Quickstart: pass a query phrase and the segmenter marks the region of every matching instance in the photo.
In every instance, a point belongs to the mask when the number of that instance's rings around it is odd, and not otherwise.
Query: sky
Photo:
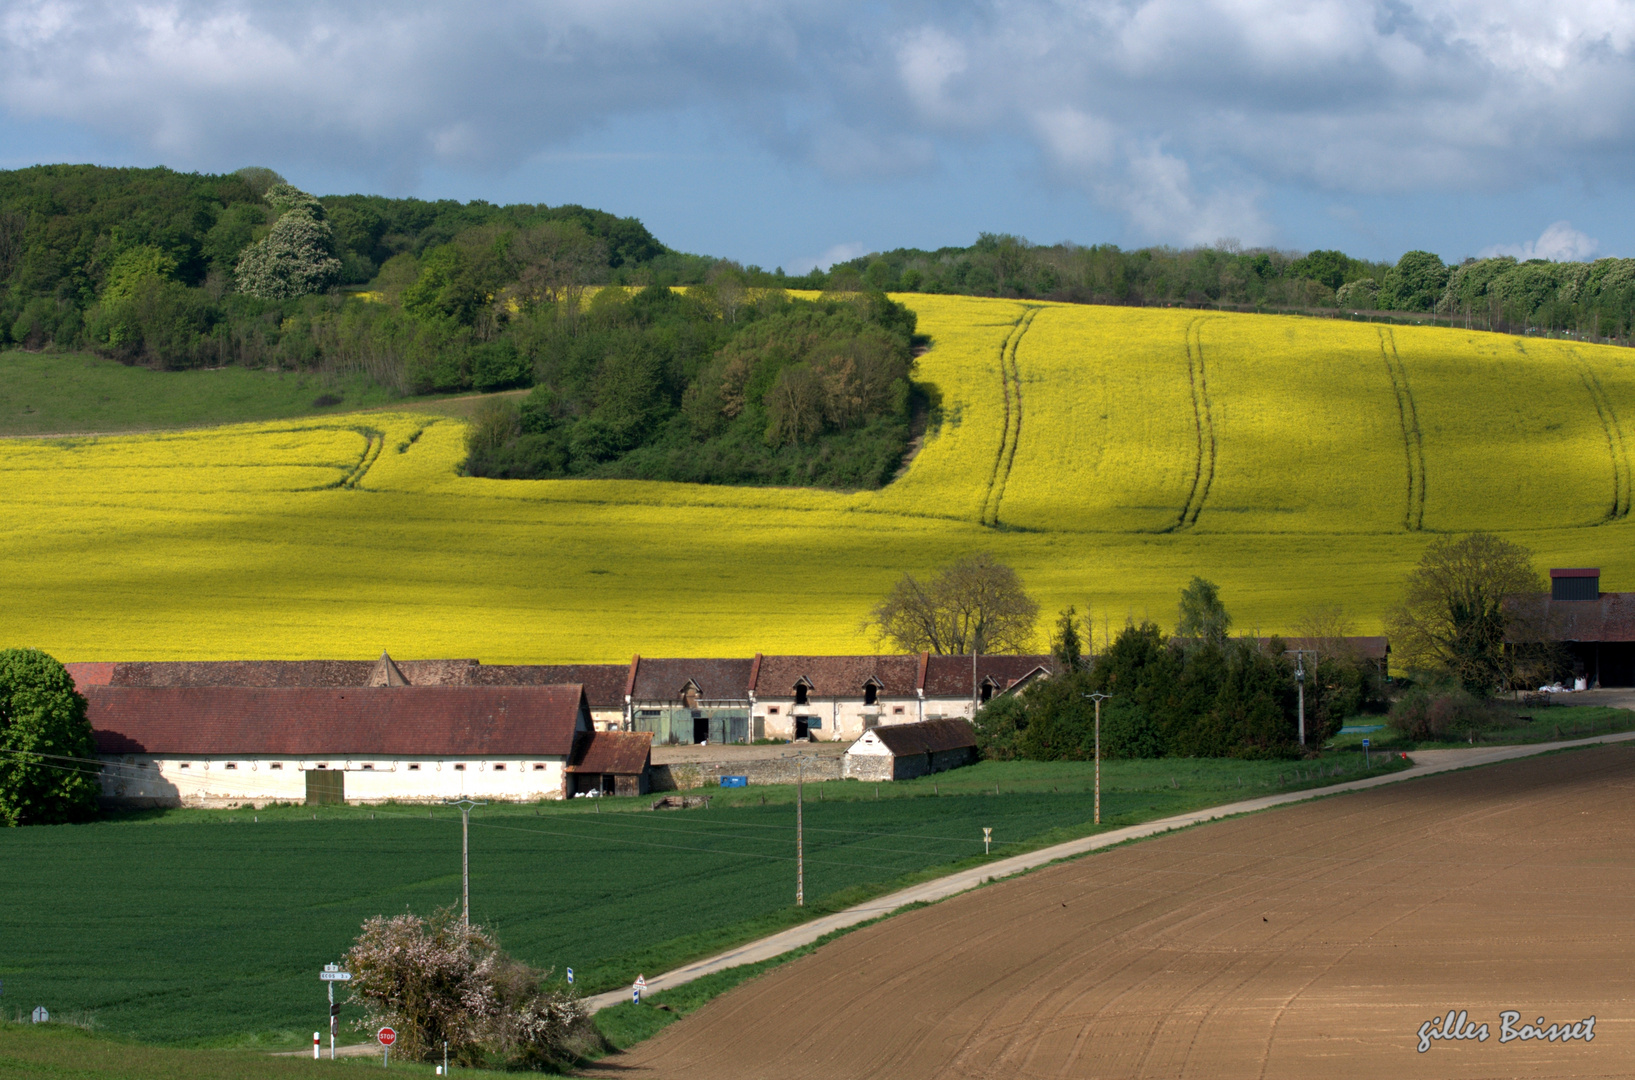
[[[497,202],[577,203],[639,218],[670,247],[796,272],[880,249],[971,244],[980,232],[1013,233],[1037,242],[1267,246],[1392,260],[1414,248],[1455,259],[1495,254],[1563,259],[1635,254],[1635,0],[1083,0],[1076,2],[685,0],[390,1],[0,0],[0,169],[67,161],[221,172],[262,164],[318,195],[357,192]]]

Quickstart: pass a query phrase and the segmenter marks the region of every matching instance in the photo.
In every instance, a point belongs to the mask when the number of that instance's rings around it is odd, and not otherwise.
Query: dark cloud
[[[1206,242],[1229,232],[1251,243],[1271,236],[1262,193],[1276,184],[1361,195],[1544,183],[1587,171],[1628,179],[1635,128],[1635,5],[1625,0],[1540,3],[1515,0],[1094,0],[1085,3],[839,4],[619,0],[517,3],[133,3],[0,0],[0,106],[16,117],[62,120],[116,136],[186,168],[255,161],[311,162],[401,187],[426,167],[501,172],[623,116],[703,112],[723,131],[837,181],[882,180],[936,171],[950,146],[1005,140],[1031,146],[1053,182],[1080,188],[1152,239]]]

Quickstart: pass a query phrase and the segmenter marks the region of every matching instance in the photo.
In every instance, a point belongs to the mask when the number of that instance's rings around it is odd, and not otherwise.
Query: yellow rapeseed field
[[[1195,573],[1216,580],[1241,629],[1287,630],[1310,605],[1339,602],[1373,631],[1427,542],[1438,530],[1497,529],[1534,548],[1543,565],[1602,565],[1607,588],[1635,587],[1626,422],[1635,421],[1635,353],[1469,332],[1274,317],[907,295],[932,343],[917,376],[935,390],[937,423],[904,476],[881,491],[853,493],[612,481],[498,481],[458,476],[465,426],[449,417],[385,411],[154,435],[0,441],[0,624],[6,645],[38,645],[65,659],[286,657],[471,656],[488,662],[626,660],[630,653],[685,655],[872,650],[860,622],[896,578],[983,549],[1015,565],[1048,613],[1073,603],[1112,630],[1133,615],[1173,625],[1176,592]]]

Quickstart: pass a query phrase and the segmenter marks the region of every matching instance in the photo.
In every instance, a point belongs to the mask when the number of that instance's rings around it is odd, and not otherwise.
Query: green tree
[[[1181,594],[1177,637],[1220,645],[1225,643],[1232,621],[1222,602],[1216,585],[1196,575]]]
[[[246,248],[240,256],[235,273],[238,288],[247,295],[272,300],[298,297],[321,291],[334,282],[342,266],[333,254],[333,239],[330,226],[305,205],[296,205],[279,217],[266,237]]]
[[[95,816],[100,785],[96,777],[96,747],[86,715],[87,703],[62,665],[45,653],[34,649],[0,650],[0,823],[10,826],[83,821]]]
[[[1543,577],[1533,567],[1531,550],[1488,533],[1479,532],[1460,538],[1451,536],[1434,539],[1407,580],[1402,601],[1386,621],[1396,657],[1408,668],[1448,675],[1473,694],[1487,694],[1509,681],[1509,669],[1505,645],[1514,623],[1520,637],[1535,639],[1542,635],[1542,627],[1533,625],[1537,599],[1547,591]]]
[[[1051,644],[1051,651],[1061,665],[1064,671],[1077,671],[1082,662],[1083,648],[1077,627],[1077,615],[1075,607],[1071,606],[1060,612]]]
[[[1429,311],[1434,303],[1438,302],[1449,280],[1450,271],[1436,254],[1422,251],[1411,251],[1404,254],[1395,266],[1386,272],[1377,299],[1378,307],[1383,310],[1418,311]]]
[[[926,584],[906,573],[885,600],[873,610],[867,623],[881,636],[908,652],[930,651],[942,655],[977,653],[1025,653],[1032,645],[1039,607],[1027,594],[1015,570],[984,552],[951,563]]]

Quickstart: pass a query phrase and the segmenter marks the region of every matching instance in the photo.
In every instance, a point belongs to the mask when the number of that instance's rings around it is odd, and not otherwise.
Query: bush
[[[1450,740],[1486,726],[1487,712],[1482,703],[1461,687],[1432,688],[1414,688],[1392,705],[1388,719],[1389,726],[1403,737],[1415,740]]]
[[[86,719],[86,703],[61,663],[36,649],[0,649],[0,825],[49,824],[88,820],[95,815],[100,787],[92,761],[97,756],[92,730]]]
[[[393,1050],[407,1060],[428,1061],[441,1057],[445,1040],[451,1059],[468,1068],[498,1063],[511,1068],[558,1068],[582,1057],[597,1041],[584,1004],[570,992],[543,984],[547,975],[506,955],[482,928],[466,924],[450,908],[438,910],[428,921],[408,913],[388,919],[378,916],[367,921],[347,957],[351,996],[366,1012],[353,1026],[366,1032],[390,1025],[399,1034]]]

